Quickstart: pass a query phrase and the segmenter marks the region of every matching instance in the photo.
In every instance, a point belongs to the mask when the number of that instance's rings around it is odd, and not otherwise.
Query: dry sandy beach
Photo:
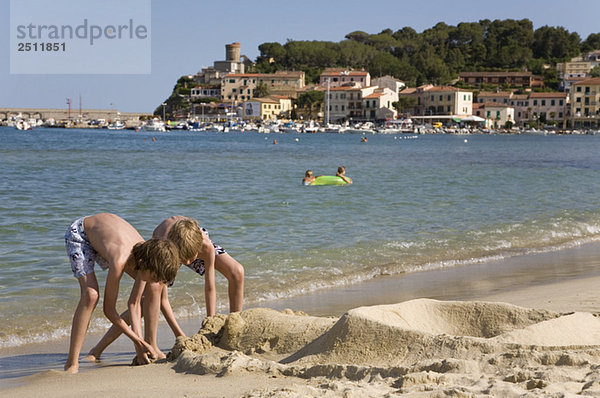
[[[489,270],[478,269],[487,276],[476,278],[477,268],[439,272],[425,284],[436,289],[437,295],[422,293],[418,280],[424,276],[412,276],[413,297],[406,297],[398,291],[401,279],[387,278],[340,292],[326,292],[311,301],[279,302],[277,310],[268,308],[249,308],[240,314],[218,315],[205,321],[198,334],[177,341],[170,353],[171,361],[134,368],[122,363],[69,375],[57,370],[49,370],[19,380],[23,385],[0,391],[3,397],[78,397],[92,395],[107,397],[300,397],[312,396],[339,397],[379,397],[403,395],[423,397],[444,396],[600,396],[600,277],[593,272],[600,254],[597,245],[565,252],[515,258],[505,263],[502,274],[505,280]],[[545,274],[538,268],[523,263],[529,261],[540,265],[582,260],[588,261],[586,275]],[[512,273],[510,264],[522,264]],[[282,310],[288,303],[293,310]]]

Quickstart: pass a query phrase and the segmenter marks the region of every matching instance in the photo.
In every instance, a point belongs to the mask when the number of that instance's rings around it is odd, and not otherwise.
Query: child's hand
[[[142,340],[136,345],[137,363],[141,365],[150,363],[157,358],[157,356],[154,350],[151,345],[146,342]]]

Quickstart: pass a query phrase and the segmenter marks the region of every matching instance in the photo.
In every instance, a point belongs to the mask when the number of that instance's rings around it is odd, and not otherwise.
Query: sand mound
[[[304,313],[285,310],[281,312],[264,308],[256,308],[237,313],[233,313],[228,316],[220,315],[205,319],[202,327],[198,333],[190,338],[182,338],[178,339],[168,359],[175,359],[185,350],[201,353],[205,352],[213,346],[231,351],[236,350],[251,354],[290,354],[305,346],[329,329],[337,320],[333,318],[315,317],[309,316]]]
[[[362,307],[348,311],[329,331],[282,362],[289,363],[308,357],[307,361],[315,361],[333,363],[355,363],[386,366],[407,364],[425,358],[456,358],[467,359],[504,349],[506,344],[557,346],[570,346],[579,341],[579,345],[592,344],[593,338],[600,330],[600,322],[586,323],[584,327],[577,322],[580,317],[562,317],[557,313],[542,310],[528,309],[501,303],[471,302],[443,302],[425,299],[420,299],[399,304],[370,307]],[[551,333],[553,326],[570,325],[581,330],[578,334]],[[577,341],[577,336],[587,335],[591,337]],[[594,318],[590,313],[588,317]]]
[[[393,305],[355,308],[337,320],[263,309],[255,309],[213,319],[194,338],[188,339],[188,348],[182,348],[176,367],[178,371],[205,374],[227,375],[242,372],[258,372],[276,377],[290,376],[307,380],[304,388],[286,391],[260,390],[249,396],[301,396],[311,390],[311,395],[328,396],[331,392],[352,391],[364,396],[435,391],[448,395],[522,396],[538,390],[540,397],[565,392],[587,395],[600,395],[600,320],[590,313],[561,314],[548,311],[523,308],[501,303],[473,302],[445,302],[422,299]],[[261,355],[266,352],[285,354],[278,357]],[[195,340],[199,348],[196,352],[192,347]]]

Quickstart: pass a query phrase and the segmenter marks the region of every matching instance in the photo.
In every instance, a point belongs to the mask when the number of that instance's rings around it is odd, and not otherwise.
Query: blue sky
[[[341,41],[347,33],[357,30],[373,33],[389,28],[395,31],[405,26],[409,26],[420,32],[442,21],[450,25],[487,19],[530,19],[536,28],[546,25],[563,27],[572,32],[577,32],[584,39],[591,33],[599,33],[600,0],[572,0],[568,2],[553,0],[509,0],[501,1],[469,0],[465,1],[429,0],[414,1],[386,0],[361,1],[357,0],[302,0],[298,2],[261,0],[245,1],[151,0],[151,73],[142,75],[96,74],[92,75],[44,74],[23,75],[10,73],[10,0],[0,0],[0,26],[4,26],[4,33],[0,37],[0,107],[65,108],[65,98],[72,98],[74,107],[78,105],[80,95],[84,108],[114,108],[124,111],[151,112],[169,95],[178,77],[196,72],[218,60],[225,59],[225,44],[238,41],[242,46],[242,53],[254,60],[258,54],[258,45],[265,42],[285,43],[288,39]],[[56,4],[48,0],[14,0],[21,2]],[[79,0],[60,0],[75,2],[79,5],[90,3]],[[88,12],[93,16],[94,6]],[[105,3],[117,0],[104,0]]]

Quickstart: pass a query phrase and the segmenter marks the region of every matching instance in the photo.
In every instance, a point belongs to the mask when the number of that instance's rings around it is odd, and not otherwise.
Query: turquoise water
[[[317,134],[201,133],[137,133],[128,131],[41,129],[25,132],[0,127],[0,315],[0,348],[19,346],[31,341],[53,340],[67,336],[80,292],[65,253],[63,235],[70,222],[81,216],[107,211],[121,215],[148,238],[156,225],[168,216],[178,214],[194,217],[209,230],[211,237],[246,267],[246,307],[272,299],[307,295],[316,290],[356,283],[381,275],[405,273],[485,262],[517,255],[558,250],[600,239],[600,136],[423,135],[374,135],[364,144],[357,135]],[[179,318],[204,316],[203,278],[183,267],[169,296]],[[344,165],[355,184],[341,187],[304,187],[300,183],[306,168],[317,174],[333,174],[339,165]],[[226,312],[228,307],[225,280],[218,277],[218,310]],[[109,324],[97,309],[90,329],[100,331]],[[131,281],[123,277],[120,304],[124,310]],[[102,293],[105,273],[98,270]]]

